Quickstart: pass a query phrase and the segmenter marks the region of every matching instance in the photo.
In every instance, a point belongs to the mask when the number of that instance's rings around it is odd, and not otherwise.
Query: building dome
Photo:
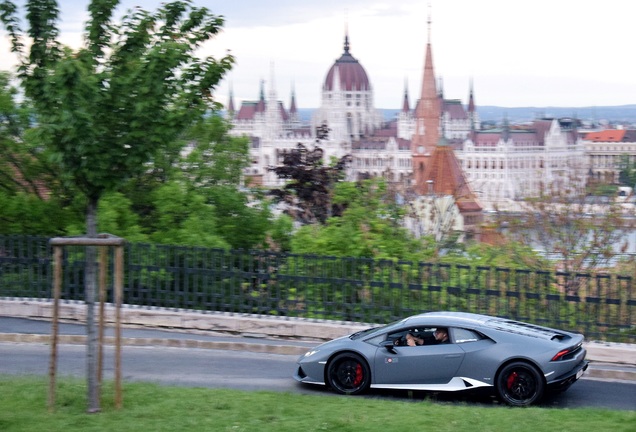
[[[349,53],[349,44],[348,35],[345,37],[344,52],[340,58],[331,67],[327,74],[324,85],[324,90],[331,91],[338,87],[343,91],[369,91],[370,87],[369,80],[366,72],[360,63]],[[339,83],[333,82],[337,71],[339,78]]]

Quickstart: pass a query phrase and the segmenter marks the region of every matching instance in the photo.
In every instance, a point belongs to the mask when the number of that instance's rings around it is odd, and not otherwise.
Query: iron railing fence
[[[453,310],[488,314],[582,332],[590,339],[636,343],[636,289],[633,277],[607,274],[587,274],[431,263],[289,254],[254,250],[249,251],[143,244],[126,244],[124,256],[124,304],[137,307],[187,309],[204,313],[213,311],[373,323],[386,323],[419,312],[438,310]],[[47,237],[0,236],[0,297],[52,299],[52,251]],[[83,301],[84,248],[76,245],[63,248],[63,300],[68,301]]]

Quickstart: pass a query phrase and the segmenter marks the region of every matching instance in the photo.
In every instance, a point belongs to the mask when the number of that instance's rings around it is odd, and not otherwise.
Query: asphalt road
[[[143,381],[169,385],[216,388],[228,388],[251,391],[256,390],[282,391],[293,393],[328,395],[338,397],[323,387],[300,385],[291,378],[297,356],[211,349],[150,347],[134,347],[126,346],[123,350],[123,381]],[[565,393],[548,397],[543,401],[542,406],[554,408],[575,408],[588,407],[630,410],[636,410],[636,382],[602,381],[582,378]],[[46,375],[48,371],[50,347],[45,344],[34,344],[0,343],[0,374],[27,375]],[[439,394],[386,391],[373,391],[367,397],[418,401],[428,397],[444,403],[468,403],[492,406],[496,404],[492,397],[481,395]],[[58,376],[85,376],[85,347],[81,345],[60,345],[58,352]],[[113,347],[105,347],[105,379],[112,379],[114,373]]]

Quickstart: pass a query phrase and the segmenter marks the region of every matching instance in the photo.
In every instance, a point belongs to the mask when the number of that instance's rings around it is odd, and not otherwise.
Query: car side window
[[[462,343],[475,342],[484,338],[478,333],[474,331],[462,328],[454,328],[453,331],[454,341],[458,344]]]
[[[434,335],[435,328],[421,327],[411,327],[409,328],[404,328],[388,334],[386,340],[392,341],[395,346],[417,346],[434,344],[435,340]]]

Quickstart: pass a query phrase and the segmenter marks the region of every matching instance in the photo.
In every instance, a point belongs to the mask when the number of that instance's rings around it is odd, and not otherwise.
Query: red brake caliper
[[[509,390],[512,389],[513,386],[518,376],[516,372],[514,372],[510,374],[507,380],[507,386]]]
[[[356,386],[356,387],[360,385],[363,379],[363,371],[361,365],[358,363],[356,367],[356,373],[354,382],[354,386]]]

